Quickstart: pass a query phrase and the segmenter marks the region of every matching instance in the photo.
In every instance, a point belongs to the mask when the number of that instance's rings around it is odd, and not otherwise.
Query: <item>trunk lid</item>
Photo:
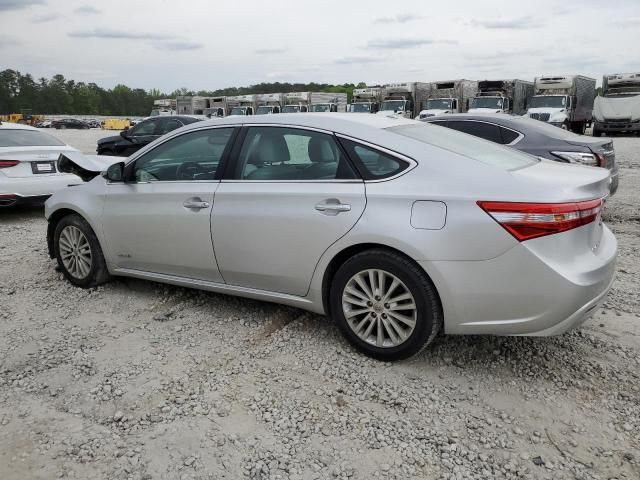
[[[4,168],[0,170],[4,175],[10,178],[18,178],[29,177],[35,175],[41,176],[46,175],[59,175],[58,171],[55,164],[59,156],[62,152],[77,152],[77,150],[69,146],[42,146],[38,147],[20,147],[0,148],[0,159],[5,160],[13,160],[21,162],[12,167]]]

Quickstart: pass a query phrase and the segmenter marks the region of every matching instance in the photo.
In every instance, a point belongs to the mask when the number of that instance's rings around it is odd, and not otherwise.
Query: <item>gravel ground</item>
[[[394,364],[379,363],[354,352],[327,318],[276,305],[122,278],[94,290],[75,289],[56,272],[45,248],[45,224],[41,208],[0,213],[0,479],[54,478],[157,479],[484,479],[493,478],[570,479],[640,479],[640,159],[640,138],[614,139],[621,170],[620,191],[609,203],[605,218],[620,242],[617,280],[603,308],[579,330],[556,338],[443,337],[418,357]],[[90,154],[95,151],[95,140],[109,132],[51,132]]]

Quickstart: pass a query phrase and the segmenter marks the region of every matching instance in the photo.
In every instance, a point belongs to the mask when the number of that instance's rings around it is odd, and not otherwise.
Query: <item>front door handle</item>
[[[336,215],[342,212],[347,212],[351,210],[351,205],[342,203],[337,199],[329,199],[315,205],[315,209],[320,212],[329,215]]]
[[[183,204],[184,207],[190,209],[204,209],[209,208],[210,205],[209,202],[203,201],[200,198],[197,197],[186,200]]]

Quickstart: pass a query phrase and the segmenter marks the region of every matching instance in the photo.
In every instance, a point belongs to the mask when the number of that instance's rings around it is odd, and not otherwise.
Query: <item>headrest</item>
[[[329,139],[315,136],[310,138],[308,145],[308,153],[310,161],[314,163],[331,163],[337,161],[336,146]]]
[[[284,137],[274,132],[263,132],[255,149],[250,156],[248,163],[256,165],[261,165],[265,163],[280,163],[290,161],[290,153]]]

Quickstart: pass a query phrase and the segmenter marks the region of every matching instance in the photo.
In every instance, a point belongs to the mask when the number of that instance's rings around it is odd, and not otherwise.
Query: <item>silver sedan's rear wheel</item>
[[[59,240],[59,250],[63,265],[70,275],[78,279],[84,279],[89,275],[92,265],[92,256],[91,247],[87,238],[78,228],[72,225],[69,225],[61,230]]]
[[[405,284],[397,277],[391,273],[381,269],[368,269],[357,273],[348,281],[343,290],[342,303],[343,312],[349,326],[358,337],[364,341],[380,348],[386,348],[398,346],[408,339],[415,328],[417,319],[417,307],[413,296]]]
[[[346,260],[337,270],[331,282],[329,296],[331,314],[347,339],[365,354],[381,360],[394,360],[406,358],[417,353],[434,340],[443,325],[442,309],[434,285],[421,267],[409,258],[397,252],[383,249],[370,249],[357,254]]]

